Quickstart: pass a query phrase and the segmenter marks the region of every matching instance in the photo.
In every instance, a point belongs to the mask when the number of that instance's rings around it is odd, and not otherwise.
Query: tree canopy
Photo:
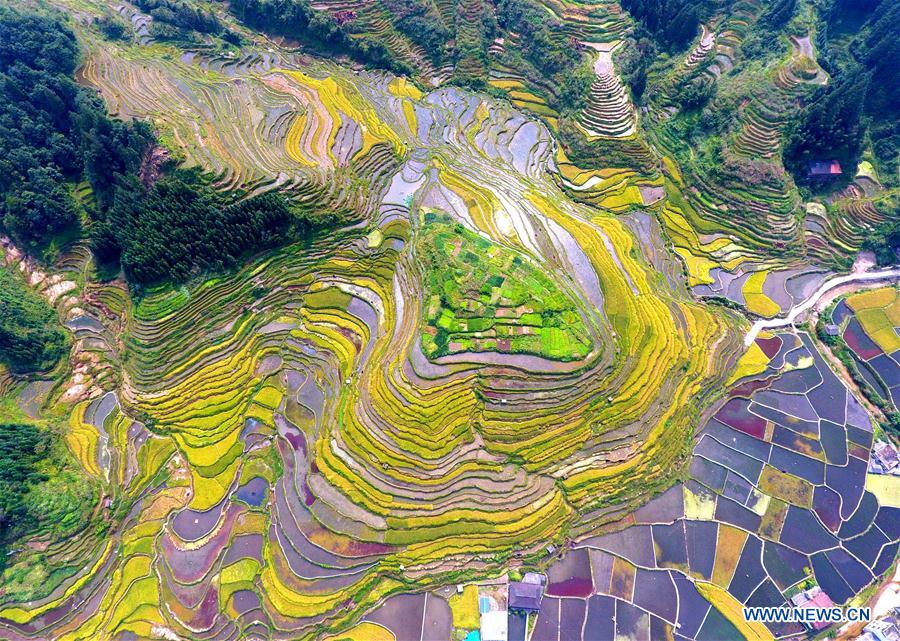
[[[818,61],[832,76],[832,81],[816,102],[798,113],[785,152],[785,163],[801,181],[802,161],[816,154],[828,153],[846,163],[845,172],[854,172],[865,138],[868,134],[882,178],[895,182],[900,164],[900,40],[897,36],[897,25],[900,20],[900,4],[892,0],[833,0],[821,10],[816,42]]]
[[[0,361],[14,372],[19,373],[48,369],[54,365],[65,352],[68,346],[68,339],[60,325],[55,312],[40,295],[28,288],[21,276],[0,268]]]
[[[865,129],[861,120],[871,76],[862,68],[844,73],[826,88],[820,98],[798,112],[789,134],[784,153],[785,166],[800,178],[805,176],[810,161],[837,159],[845,172],[854,172],[861,152]]]
[[[313,9],[308,0],[230,0],[228,9],[241,20],[250,26],[271,33],[296,39],[306,43],[350,54],[362,62],[401,72],[409,71],[403,63],[397,61],[385,45],[378,41],[365,36],[350,37],[349,25],[340,25],[329,13]]]
[[[149,127],[143,124],[131,125],[109,119],[100,100],[89,90],[78,86],[72,77],[80,56],[77,41],[69,28],[57,19],[0,7],[0,227],[19,243],[32,248],[47,242],[52,235],[79,224],[79,206],[72,194],[72,185],[87,178],[101,200],[108,194],[119,175],[135,171],[139,167],[142,155],[152,137]]]
[[[638,22],[640,26],[662,50],[672,53],[684,50],[697,35],[700,23],[704,21],[717,10],[721,10],[726,2],[713,0],[623,0],[621,4]]]
[[[199,272],[233,267],[247,254],[308,234],[314,224],[311,218],[294,214],[284,198],[275,192],[244,199],[241,193],[219,193],[196,172],[174,171],[151,185],[137,179],[148,150],[157,143],[151,127],[143,122],[125,123],[108,117],[102,102],[92,91],[78,86],[72,77],[80,53],[73,35],[63,22],[53,19],[0,8],[0,103],[0,228],[26,247],[37,247],[55,233],[84,221],[98,255],[106,261],[120,262],[127,278],[137,284],[184,280]],[[15,288],[13,283],[4,281],[8,305],[3,318],[5,334],[16,368],[45,368],[63,344],[59,336],[48,329],[47,314],[34,296]],[[188,14],[193,11],[172,0],[140,0],[143,4]],[[83,203],[73,197],[74,185],[86,180],[92,188],[93,200]],[[286,0],[278,5],[317,20],[304,3]],[[235,0],[233,9],[271,6],[258,0]],[[322,215],[315,222],[329,224]]]
[[[134,283],[151,283],[163,281],[182,281],[201,271],[220,270],[236,265],[246,254],[283,243],[293,222],[307,231],[307,222],[295,220],[284,198],[275,193],[268,193],[238,201],[228,194],[220,194],[202,180],[196,172],[179,170],[167,175],[147,189],[134,180],[130,189],[118,189],[114,203],[97,223],[93,232],[95,247],[104,258],[119,259],[127,277]]]
[[[0,543],[5,543],[16,530],[24,530],[23,523],[29,517],[25,497],[32,486],[46,480],[47,476],[37,471],[37,465],[44,455],[49,444],[46,434],[31,424],[0,422]]]

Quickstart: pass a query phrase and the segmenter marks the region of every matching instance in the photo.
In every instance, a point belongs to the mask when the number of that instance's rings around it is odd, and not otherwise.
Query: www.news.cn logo
[[[749,622],[774,623],[783,623],[794,622],[811,624],[820,623],[867,622],[871,621],[871,610],[867,607],[852,607],[842,608],[838,607],[820,608],[764,607],[743,607],[743,613],[744,619]]]

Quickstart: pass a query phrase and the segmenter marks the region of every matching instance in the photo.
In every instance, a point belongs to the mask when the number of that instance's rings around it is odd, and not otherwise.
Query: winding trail
[[[753,342],[760,331],[790,325],[799,317],[814,306],[823,296],[834,288],[853,283],[866,283],[870,284],[884,281],[888,282],[900,279],[900,265],[888,268],[862,273],[855,273],[830,279],[824,282],[817,291],[803,302],[792,307],[787,316],[781,318],[761,320],[756,321],[746,335],[744,341],[746,347]]]

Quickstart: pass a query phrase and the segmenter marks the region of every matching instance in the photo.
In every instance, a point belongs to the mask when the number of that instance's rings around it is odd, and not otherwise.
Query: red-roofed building
[[[808,173],[809,177],[828,177],[840,175],[842,171],[840,164],[837,160],[829,160],[827,161],[810,161]]]
[[[791,598],[792,604],[799,609],[826,609],[831,608],[835,605],[829,596],[818,586],[814,587]],[[828,627],[833,622],[827,621],[816,621],[805,624],[815,632],[818,632]]]

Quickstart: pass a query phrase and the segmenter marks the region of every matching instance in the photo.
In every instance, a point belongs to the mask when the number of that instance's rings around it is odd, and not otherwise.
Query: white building
[[[900,630],[897,625],[897,620],[893,617],[888,617],[869,623],[864,629],[866,634],[871,636],[878,641],[900,641]]]
[[[481,614],[481,622],[480,629],[481,641],[507,641],[508,637],[508,615],[506,610],[500,611],[491,611]]]

